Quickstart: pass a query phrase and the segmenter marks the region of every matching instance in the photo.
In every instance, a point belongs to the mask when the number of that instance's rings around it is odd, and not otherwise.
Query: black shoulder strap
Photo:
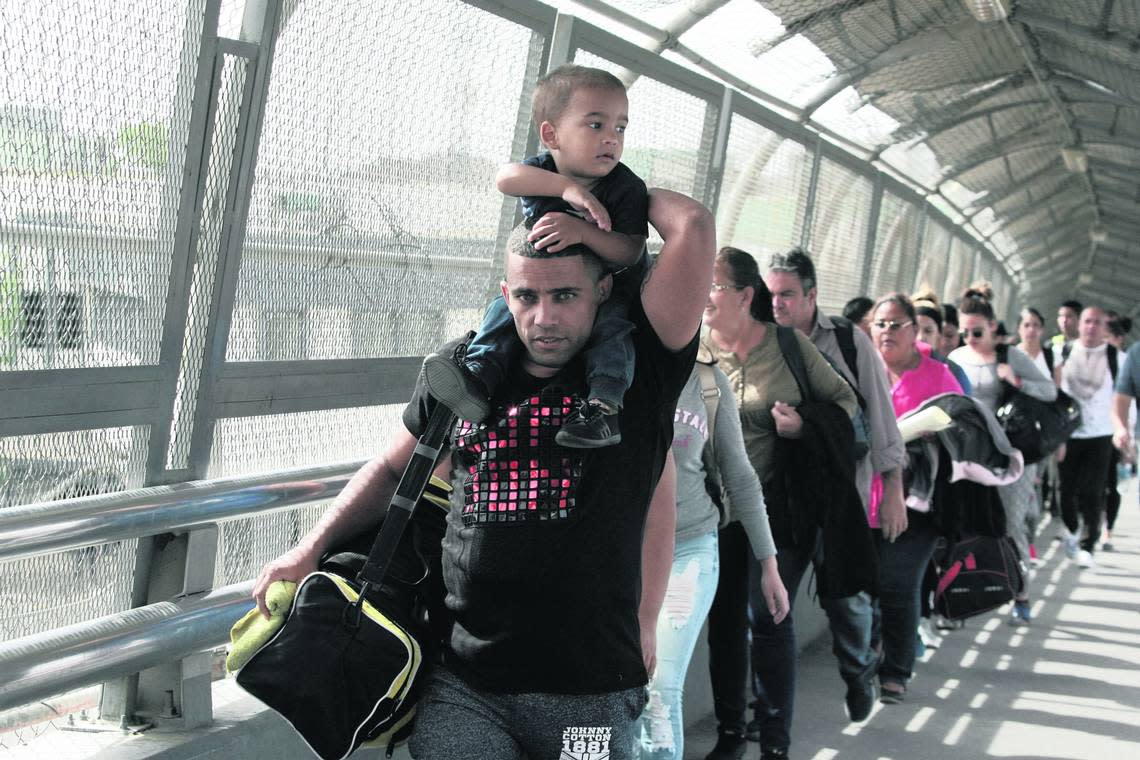
[[[1042,350],[1047,368],[1051,379],[1053,374],[1055,361],[1053,352],[1055,347],[1051,346],[1044,346]]]
[[[1062,348],[1062,360],[1063,362],[1067,361],[1072,350],[1072,346],[1071,342],[1065,342]]]
[[[859,382],[859,373],[857,355],[853,334],[854,324],[846,318],[832,315],[830,318],[836,330],[837,341],[845,363],[852,374],[857,386]]]
[[[1118,369],[1118,350],[1113,344],[1107,344],[1107,360],[1114,386],[1117,377]]]
[[[776,325],[778,343],[784,359],[795,380],[804,401],[811,401],[813,397],[802,352],[794,328]]]
[[[998,363],[1003,363],[1008,364],[1009,360],[1009,346],[1004,343],[998,343],[995,347],[995,352]]]

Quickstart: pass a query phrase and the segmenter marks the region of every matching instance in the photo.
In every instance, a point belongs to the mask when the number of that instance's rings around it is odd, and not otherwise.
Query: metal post
[[[576,47],[573,42],[575,17],[571,15],[559,12],[556,17],[550,43],[550,51],[546,69],[547,73],[563,63],[572,62]]]
[[[718,115],[716,130],[708,164],[707,175],[705,185],[704,202],[715,214],[719,200],[720,192],[723,184],[728,142],[733,114],[734,91],[730,87],[725,87]]]
[[[256,57],[247,57],[253,67],[252,75],[247,74],[242,100],[237,140],[231,165],[232,175],[225,203],[226,215],[220,245],[219,275],[216,279],[201,371],[189,456],[189,467],[195,478],[205,478],[217,415],[214,408],[213,385],[224,363],[235,299],[257,155],[272,62],[279,26],[281,6],[277,2],[258,5],[262,18],[252,18],[247,11],[242,27],[260,28]]]
[[[146,486],[189,479],[182,473],[166,472],[166,458],[171,436],[179,372],[189,309],[191,276],[196,247],[217,102],[215,87],[217,68],[217,25],[221,0],[208,0],[205,12],[200,20],[200,46],[197,51],[197,68],[194,79],[191,112],[187,133],[186,158],[177,207],[171,201],[169,211],[177,211],[177,216],[163,324],[159,363],[163,385],[162,394],[150,432],[146,470]],[[187,60],[194,53],[184,51],[183,72],[191,68]],[[195,31],[188,29],[185,37],[192,37]],[[196,21],[190,18],[188,27]]]
[[[865,295],[869,292],[871,275],[883,195],[883,181],[881,172],[876,170],[873,180],[873,193],[866,236],[863,248],[863,257],[859,291],[858,295]]]
[[[817,136],[813,157],[813,162],[805,208],[800,244],[805,249],[810,250],[811,240],[811,229],[814,216],[814,208],[816,200],[819,177],[822,159],[823,140],[821,136]]]
[[[912,258],[916,265],[914,266],[909,278],[910,285],[907,290],[913,291],[918,285],[916,280],[918,271],[917,262],[923,255],[923,249],[925,242],[926,227],[929,219],[928,205],[924,198],[921,216],[919,220],[915,243],[915,254]]]

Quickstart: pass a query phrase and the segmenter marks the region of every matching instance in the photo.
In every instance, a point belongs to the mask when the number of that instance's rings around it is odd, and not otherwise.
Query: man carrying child
[[[599,310],[611,297],[613,277],[602,265],[630,263],[592,239],[592,229],[550,213],[510,237],[502,289],[513,343],[488,394],[483,419],[460,411],[443,458],[454,487],[441,560],[447,611],[442,662],[436,664],[418,706],[417,727],[410,746],[413,757],[434,760],[477,757],[510,758],[604,755],[620,760],[632,754],[634,721],[642,710],[653,652],[651,633],[668,578],[675,518],[674,498],[653,498],[672,439],[674,407],[693,365],[701,316],[712,277],[715,237],[712,215],[697,202],[669,191],[654,191],[648,199],[648,218],[666,242],[628,310],[632,354],[631,381],[618,399],[600,397],[590,356]],[[389,450],[362,468],[300,545],[264,567],[254,589],[260,607],[270,581],[302,579],[330,548],[378,523],[441,393],[427,384],[428,361]],[[557,437],[576,411],[589,421],[594,400],[621,404],[621,440],[600,451],[565,446]],[[586,130],[604,132],[616,164],[622,140],[612,138],[626,111],[590,108]],[[576,201],[601,228],[607,213],[583,194]],[[464,355],[446,351],[431,362],[442,366]],[[566,151],[561,131],[549,147]],[[462,393],[444,400],[460,407]]]

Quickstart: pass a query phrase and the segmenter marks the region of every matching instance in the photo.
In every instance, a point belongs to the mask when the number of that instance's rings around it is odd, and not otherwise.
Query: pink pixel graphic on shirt
[[[458,457],[470,462],[464,485],[464,525],[567,519],[574,513],[576,489],[581,472],[581,456],[579,452],[559,446],[553,439],[577,403],[575,399],[554,388],[531,396],[517,405],[502,410],[485,424],[457,421],[454,438],[454,448]]]

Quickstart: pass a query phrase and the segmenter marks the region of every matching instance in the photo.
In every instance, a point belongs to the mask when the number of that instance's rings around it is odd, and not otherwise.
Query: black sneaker
[[[425,386],[435,399],[451,409],[459,418],[474,422],[481,422],[490,414],[490,406],[486,392],[482,389],[481,384],[469,370],[457,361],[454,355],[437,353],[426,356],[421,370]]]
[[[761,723],[759,718],[754,718],[746,725],[745,735],[747,740],[753,742],[760,742],[761,738]]]
[[[862,722],[868,718],[877,699],[874,681],[869,680],[859,684],[853,684],[848,687],[845,699],[845,708],[849,719],[853,722]]]
[[[600,405],[591,403],[581,403],[578,408],[565,422],[556,434],[555,441],[560,445],[573,448],[600,448],[620,443],[621,439],[620,429],[618,425],[619,415],[606,413]]]
[[[773,749],[763,750],[761,754],[761,760],[788,760],[789,756],[788,751],[785,747],[784,749]]]
[[[745,738],[740,734],[733,731],[718,731],[718,741],[710,753],[706,755],[705,760],[740,760],[744,756],[747,745]]]

